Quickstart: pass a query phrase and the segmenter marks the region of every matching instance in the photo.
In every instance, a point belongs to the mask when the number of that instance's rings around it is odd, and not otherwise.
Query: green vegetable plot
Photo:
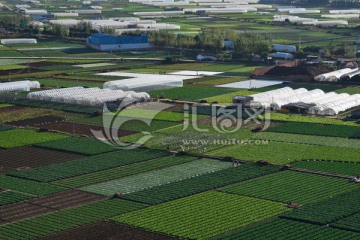
[[[32,239],[46,236],[51,234],[94,222],[118,215],[133,211],[145,207],[145,205],[118,199],[114,199],[112,200],[102,201],[70,209],[63,210],[33,218],[28,219],[5,225],[0,226],[0,235],[1,239],[12,240],[19,240]]]
[[[247,196],[248,196],[282,202],[292,202],[304,204],[306,203],[313,202],[326,198],[333,197],[337,194],[359,188],[355,183],[351,183],[347,180],[338,178],[291,171],[285,171],[254,179],[221,189],[224,192]]]
[[[325,200],[314,203],[309,204],[302,207],[294,210],[283,215],[283,217],[300,221],[314,223],[323,225],[328,224],[347,217],[360,212],[360,200],[359,202],[360,194],[360,190],[355,190]]]
[[[130,194],[124,196],[125,198],[151,204],[156,204],[192,195],[198,193],[203,192],[225,186],[231,184],[279,171],[279,169],[274,167],[260,166],[253,164],[246,164],[230,168],[216,172],[207,174],[176,182],[174,182],[154,187]]]
[[[358,176],[360,173],[360,164],[355,162],[348,162],[320,161],[310,160],[308,161],[302,161],[293,163],[292,166],[307,169],[324,172],[334,173],[347,175],[352,176]]]
[[[217,235],[264,219],[278,214],[287,210],[284,204],[251,198],[215,192],[208,192],[181,199],[155,206],[148,208],[119,217],[113,218],[116,221],[132,225],[150,230],[191,239],[206,239]]]
[[[54,133],[39,132],[28,130],[19,129],[15,129],[15,130],[4,131],[0,131],[0,147],[5,148],[12,148],[30,145],[37,144],[54,140],[68,138],[66,137],[68,136]]]
[[[64,162],[58,164],[54,164],[42,167],[19,172],[15,172],[10,175],[18,177],[30,179],[43,182],[47,182],[54,181],[65,178],[73,177],[94,172],[108,169],[113,167],[117,167],[138,162],[160,157],[168,155],[168,153],[163,151],[158,150],[142,149],[137,149],[133,150],[126,150],[116,151],[95,156],[72,161]]]
[[[360,239],[360,234],[355,233],[332,228],[309,224],[300,222],[281,219],[277,219],[269,222],[263,223],[247,229],[242,229],[235,233],[222,237],[216,238],[218,240],[233,240],[237,239],[246,240],[267,240],[290,239],[295,239],[318,240],[349,240]]]
[[[158,170],[148,172],[127,177],[90,186],[83,188],[83,190],[105,195],[112,196],[114,193],[119,192],[124,195],[127,194],[171,182],[178,181],[195,176],[217,171],[227,168],[232,167],[232,164],[229,162],[222,162],[217,160],[203,159],[199,160],[174,166]],[[193,157],[194,161],[197,158]]]

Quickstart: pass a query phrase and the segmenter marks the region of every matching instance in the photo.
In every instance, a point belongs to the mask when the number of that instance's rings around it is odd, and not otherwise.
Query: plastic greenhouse
[[[199,76],[170,75],[162,74],[147,74],[137,73],[115,72],[111,72],[109,73],[103,73],[98,75],[116,76],[127,77],[128,79],[117,80],[105,82],[103,87],[108,89],[112,89],[114,90],[118,89],[126,91],[148,91],[179,87],[183,87],[183,80],[197,78],[201,76]]]
[[[149,100],[150,96],[144,92],[139,92],[116,90],[93,88],[74,87],[72,88],[68,88],[51,90],[41,91],[30,93],[26,96],[30,99],[37,100],[48,101],[61,103],[74,104],[88,106],[93,106],[100,107],[104,105],[104,103],[109,102],[120,100],[126,98],[137,100]]]
[[[35,39],[2,39],[1,42],[1,44],[5,45],[16,44],[37,44],[37,40]]]
[[[281,109],[284,106],[288,104],[297,104],[302,103],[307,104],[312,106],[307,109],[309,114],[328,115],[336,115],[341,112],[345,111],[354,107],[360,106],[360,94],[349,95],[348,93],[344,93],[338,94],[334,92],[325,93],[321,90],[317,89],[309,91],[303,88],[298,89],[294,90],[288,87],[284,87],[286,88],[282,88],[270,91],[252,95],[253,99],[250,103],[250,107],[254,108],[259,107],[270,108],[276,111]]]
[[[18,81],[14,82],[10,82],[0,83],[0,92],[4,92],[21,91],[29,91],[32,89],[36,88],[40,88],[40,83],[36,81]]]
[[[359,69],[355,69],[346,68],[342,69],[335,71],[319,75],[314,78],[317,81],[323,81],[334,82],[340,80],[341,77],[346,74],[357,71]]]

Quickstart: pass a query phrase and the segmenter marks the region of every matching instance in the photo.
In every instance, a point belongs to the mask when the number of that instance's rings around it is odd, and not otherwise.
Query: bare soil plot
[[[89,203],[105,199],[105,197],[95,194],[85,192],[77,190],[70,190],[62,192],[21,202],[6,205],[0,207],[0,221],[11,222],[20,220],[40,215],[51,212]]]
[[[55,131],[63,132],[68,133],[93,137],[94,136],[91,130],[98,131],[106,131],[106,129],[102,127],[84,124],[73,123],[67,122],[60,122],[56,123],[51,123],[42,125],[36,127],[40,127],[43,129],[47,129]],[[120,137],[131,135],[136,133],[138,132],[127,130],[120,129],[118,137],[119,136]]]
[[[158,233],[150,232],[144,230],[126,226],[106,221],[102,221],[94,224],[87,225],[64,232],[63,232],[40,239],[43,240],[64,240],[62,239],[73,240],[83,239],[90,240],[113,240],[117,239],[126,240],[149,240],[153,239],[160,240],[171,240],[178,239],[172,237],[159,234]]]
[[[17,148],[5,150],[0,150],[0,167],[11,170],[19,169],[18,170],[37,167],[62,162],[84,158],[85,156],[79,154],[69,153],[58,151],[40,148],[34,147],[24,147],[20,148]]]
[[[46,124],[50,123],[61,122],[65,120],[65,118],[57,116],[43,116],[39,117],[22,120],[9,122],[5,123],[8,125],[17,126],[30,126]]]

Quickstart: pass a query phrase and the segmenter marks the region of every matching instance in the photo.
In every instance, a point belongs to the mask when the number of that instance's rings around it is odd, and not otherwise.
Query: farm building
[[[151,46],[148,42],[148,39],[146,35],[136,36],[122,36],[118,37],[110,35],[98,33],[94,34],[87,38],[87,45],[92,48],[101,51],[116,51],[136,49],[144,49],[151,48]]]
[[[289,45],[273,44],[272,47],[275,51],[281,51],[286,52],[293,53],[297,51],[296,46]]]

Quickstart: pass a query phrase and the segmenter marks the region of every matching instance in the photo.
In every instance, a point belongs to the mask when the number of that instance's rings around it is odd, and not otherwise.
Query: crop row
[[[206,239],[217,235],[261,220],[278,214],[287,210],[283,204],[269,201],[234,195],[215,192],[206,192],[189,197],[151,207],[122,216],[113,218],[116,221],[155,231],[190,239]]]
[[[360,133],[360,128],[358,127],[349,126],[331,125],[316,124],[308,123],[298,123],[290,122],[269,129],[268,131],[273,132],[290,133],[310,135],[324,136],[337,137],[349,138],[354,136]]]
[[[343,219],[342,219],[338,221],[331,225],[332,226],[343,229],[353,231],[360,232],[360,213],[358,213]]]
[[[331,197],[346,191],[347,191],[359,188],[355,183],[351,183],[344,179],[313,174],[290,171],[284,171],[275,174],[271,174],[266,176],[250,180],[221,189],[221,191],[229,193],[253,197],[282,202],[293,202],[303,204],[312,202]]]
[[[163,168],[192,161],[194,160],[193,158],[184,156],[178,157],[169,156],[141,162],[128,165],[121,167],[100,171],[79,176],[56,181],[51,183],[71,188],[75,188],[84,187],[90,185],[121,178],[145,172]]]
[[[306,160],[322,160],[345,161],[352,161],[357,162],[360,158],[360,152],[348,148],[320,146],[304,144],[287,143],[279,142],[260,142],[257,145],[255,140],[253,144],[244,145],[233,147],[235,146],[224,148],[219,151],[210,152],[210,154],[220,156],[230,156],[238,159],[252,161],[265,160],[271,163],[281,165],[290,163],[295,161]]]
[[[44,148],[69,152],[87,155],[95,155],[108,152],[114,151],[117,149],[115,148],[100,141],[100,140],[82,137],[70,137],[68,138],[62,139],[43,143],[37,144],[37,146]]]
[[[267,119],[268,118],[273,121],[295,122],[303,123],[324,124],[334,125],[349,126],[360,126],[355,122],[357,121],[345,121],[337,119],[328,118],[315,116],[305,116],[297,114],[287,114],[277,113],[273,112],[273,113],[267,115]]]
[[[156,204],[180,198],[203,192],[221,187],[249,179],[272,173],[277,172],[278,168],[270,167],[258,166],[254,164],[245,164],[239,166],[191,178],[176,182],[166,184],[123,196],[125,198],[151,204]]]
[[[359,200],[360,196],[360,190],[354,190],[331,198],[314,203],[309,204],[305,205],[300,208],[294,210],[283,215],[283,217],[300,221],[314,223],[323,225],[331,223],[349,216],[360,212],[360,204]]]
[[[292,166],[300,168],[308,169],[318,171],[331,173],[342,174],[352,176],[358,176],[360,172],[360,164],[355,162],[344,162],[330,161],[332,162],[326,161],[320,161],[310,160],[308,161],[301,161],[293,163]]]
[[[280,133],[272,132],[262,132],[257,134],[253,137],[254,139],[267,140],[283,142],[296,143],[319,145],[331,147],[343,147],[356,149],[360,149],[360,140],[344,138],[334,137],[317,136],[298,134]]]
[[[68,136],[54,133],[49,133],[39,132],[28,130],[19,129],[15,129],[13,130],[5,131],[1,131],[0,134],[0,147],[5,148],[12,148],[30,145],[41,143],[58,139],[63,139],[67,137]]]
[[[222,237],[216,238],[218,240],[233,240],[237,239],[246,240],[267,240],[290,239],[301,239],[324,240],[339,240],[337,239],[347,240],[360,239],[360,234],[350,232],[332,228],[319,226],[301,222],[293,221],[282,219],[277,219],[272,221],[266,222],[246,229],[242,229],[236,232]]]
[[[215,172],[219,171],[223,169],[230,168],[232,164],[228,162],[222,162],[217,160],[205,159],[198,160],[173,166],[157,170],[147,172],[110,181],[88,186],[82,189],[83,190],[100,194],[108,196],[112,196],[114,193],[119,192],[123,195],[162,185],[168,183],[179,181],[196,176],[202,175],[208,173]],[[196,159],[195,157],[189,157],[191,158]]]
[[[46,183],[41,183],[24,179],[17,178],[12,176],[0,175],[0,188],[8,189],[16,191],[40,196],[42,195],[46,195],[66,190],[66,188],[58,186],[51,185]]]
[[[16,202],[25,200],[31,198],[32,196],[16,192],[12,191],[7,191],[3,192],[0,192],[0,207],[1,205],[5,205],[7,204]]]
[[[59,211],[45,215],[5,225],[0,227],[0,233],[1,239],[8,240],[16,240],[33,239],[49,235],[61,231],[73,228],[86,224],[98,221],[107,218],[119,215],[145,207],[145,205],[118,199],[113,199],[111,200],[101,201],[87,205],[65,210]]]
[[[96,156],[85,158],[78,160],[69,161],[57,164],[50,165],[33,169],[12,173],[13,176],[30,179],[42,182],[47,182],[54,181],[65,178],[73,177],[98,171],[104,170],[115,167],[118,167],[155,158],[166,156],[168,153],[159,150],[141,149],[137,149],[133,150],[129,150],[127,151],[123,150],[112,152],[107,153]],[[85,146],[91,147],[91,145],[84,145]]]

